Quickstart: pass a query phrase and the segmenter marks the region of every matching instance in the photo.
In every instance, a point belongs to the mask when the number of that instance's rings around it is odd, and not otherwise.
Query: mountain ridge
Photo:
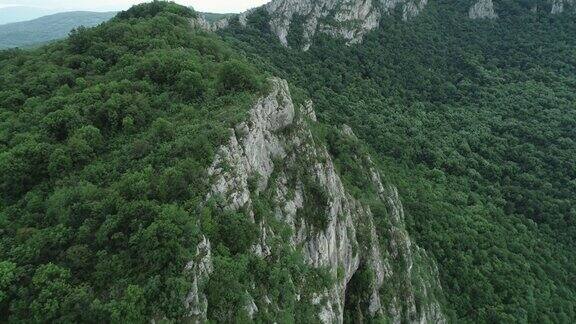
[[[108,20],[115,16],[115,12],[72,11],[53,14],[45,16],[32,20],[0,25],[0,49],[16,47],[28,47],[33,46],[63,38],[73,29],[81,26],[92,27]]]
[[[194,23],[207,30],[214,31],[228,27],[230,22],[237,19],[241,26],[245,26],[249,16],[260,10],[266,11],[270,18],[269,23],[270,27],[283,46],[289,46],[289,35],[295,24],[299,25],[298,33],[295,37],[302,37],[302,44],[298,44],[304,51],[308,51],[317,32],[343,39],[350,45],[359,43],[367,33],[379,27],[381,18],[398,13],[403,21],[407,21],[418,16],[428,6],[428,0],[273,0],[259,7],[251,9],[245,12],[220,19],[208,21],[200,17]],[[492,0],[475,0],[470,4],[467,14],[470,19],[499,19],[498,8]],[[570,9],[576,10],[576,0],[540,0],[539,4],[548,9],[550,14],[561,14]],[[538,4],[534,4],[531,8],[533,12],[538,10]]]
[[[0,51],[0,170],[0,260],[0,317],[10,322],[115,322],[364,323],[572,323],[576,317],[576,219],[574,198],[576,194],[576,91],[576,41],[570,4],[530,0],[410,1],[281,0],[233,17],[202,14],[174,3],[159,1],[138,5],[93,28],[78,28],[63,40],[32,50]]]
[[[441,308],[442,292],[435,263],[425,251],[412,241],[406,229],[403,207],[396,188],[384,185],[370,157],[359,155],[352,157],[359,162],[355,167],[368,179],[376,200],[387,207],[387,215],[375,214],[369,206],[354,198],[344,185],[333,158],[326,147],[313,135],[311,123],[316,123],[312,101],[293,102],[287,81],[272,77],[270,93],[260,98],[250,111],[250,118],[230,130],[231,136],[228,144],[221,147],[208,173],[214,180],[208,199],[218,197],[223,200],[224,209],[234,211],[243,210],[260,229],[260,236],[251,249],[258,257],[275,259],[280,247],[275,243],[281,237],[279,223],[289,228],[291,235],[282,239],[288,241],[291,249],[302,250],[305,262],[316,269],[324,269],[336,280],[324,288],[313,290],[304,288],[306,283],[294,279],[297,295],[295,302],[316,305],[319,319],[324,323],[343,323],[345,316],[388,319],[397,322],[416,320],[425,323],[446,323],[446,318]],[[207,302],[198,285],[209,280],[212,270],[210,240],[203,239],[197,249],[204,258],[187,266],[193,270],[194,286],[187,298],[189,308],[196,319],[203,323],[207,318]],[[268,313],[280,306],[264,292],[256,290],[247,299],[246,307],[252,320],[257,312]],[[348,141],[354,142],[358,140],[349,127],[344,126],[337,133]],[[272,219],[261,216],[258,207],[261,203],[269,207],[274,214]],[[353,286],[360,284],[370,287],[359,296],[352,296]],[[384,222],[376,225],[375,217]],[[369,272],[371,279],[362,278]],[[386,295],[380,290],[389,290]],[[398,286],[391,287],[396,280]]]
[[[0,26],[6,24],[36,19],[43,16],[52,14],[56,13],[52,10],[42,8],[21,6],[8,6],[0,8]]]
[[[380,27],[367,34],[362,42],[351,46],[341,39],[318,34],[308,52],[300,51],[298,46],[283,47],[265,22],[270,18],[262,10],[248,17],[246,27],[234,22],[218,33],[263,66],[303,88],[314,102],[320,120],[329,124],[348,124],[369,147],[400,189],[408,215],[410,235],[438,260],[442,285],[447,298],[447,313],[452,322],[568,322],[575,317],[576,287],[572,279],[575,261],[572,253],[575,229],[572,213],[574,188],[569,184],[575,173],[571,159],[576,146],[559,144],[567,137],[567,143],[573,143],[574,107],[574,47],[574,15],[570,10],[561,15],[551,15],[551,4],[533,9],[534,2],[512,1],[493,1],[499,19],[474,20],[469,18],[469,6],[476,2],[439,1],[433,1],[414,19],[404,23],[399,15],[394,19],[382,19]],[[531,253],[535,246],[542,247],[542,252]],[[351,173],[361,183],[362,176]]]

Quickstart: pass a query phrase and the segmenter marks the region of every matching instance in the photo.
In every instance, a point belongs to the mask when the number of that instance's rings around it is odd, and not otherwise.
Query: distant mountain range
[[[38,18],[47,15],[53,14],[58,12],[53,10],[43,8],[24,6],[11,6],[9,7],[0,8],[0,25],[17,22],[26,21]]]
[[[66,37],[71,30],[80,26],[90,27],[95,26],[110,19],[115,16],[117,12],[100,12],[78,11],[51,14],[30,20],[4,24],[0,24],[0,49],[17,48],[27,48],[37,46],[52,41]],[[27,7],[11,7],[0,9],[0,23],[7,18],[3,18],[9,8],[12,13],[19,11],[29,16],[33,16],[40,13],[43,9],[39,9]],[[199,13],[200,15],[210,23],[230,16],[234,14]]]
[[[0,49],[4,49],[18,47],[28,47],[48,42],[65,37],[72,29],[81,26],[91,27],[97,25],[110,19],[117,13],[113,12],[94,12],[77,11],[69,12],[59,13],[41,17],[33,20],[0,25]]]

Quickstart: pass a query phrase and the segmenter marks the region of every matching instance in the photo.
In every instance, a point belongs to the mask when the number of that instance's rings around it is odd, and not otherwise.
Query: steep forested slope
[[[270,322],[329,323],[358,320],[444,322],[443,294],[435,261],[408,235],[402,202],[395,187],[383,182],[379,171],[362,144],[348,126],[320,124],[315,118],[314,103],[284,80],[266,76],[215,36],[193,28],[197,14],[173,3],[155,1],[118,14],[112,21],[91,29],[78,29],[66,40],[31,51],[12,50],[0,53],[0,233],[0,322],[22,322]]]
[[[473,2],[431,1],[418,17],[405,22],[394,14],[383,18],[378,29],[365,35],[363,43],[346,47],[347,41],[317,33],[309,52],[301,52],[305,17],[294,17],[287,36],[288,49],[281,45],[269,22],[273,17],[264,9],[248,15],[246,27],[231,19],[230,28],[220,31],[226,40],[278,74],[305,88],[316,104],[320,120],[332,124],[348,123],[380,159],[387,175],[401,184],[401,191],[408,200],[406,207],[411,219],[410,231],[437,259],[453,318],[458,321],[535,322],[568,322],[576,317],[576,259],[573,254],[576,232],[574,169],[576,110],[576,46],[574,13],[567,11],[560,15],[550,15],[550,3],[510,1],[493,1],[499,19],[471,20],[467,12]]]
[[[160,1],[134,7],[99,27],[74,31],[68,39],[32,51],[10,50],[0,54],[0,322],[148,322],[153,321],[276,322],[499,322],[570,323],[576,319],[575,193],[576,119],[576,58],[575,18],[570,1],[501,1],[393,0],[378,1],[276,0],[266,7],[219,21],[219,36],[193,28],[209,23],[187,8]]]
[[[229,128],[245,117],[248,109],[264,85],[263,77],[219,40],[191,29],[188,19],[196,15],[187,8],[156,2],[123,12],[111,22],[94,29],[79,29],[66,40],[32,51],[7,51],[0,53],[0,287],[0,322],[148,322],[156,316],[174,319],[185,315],[184,300],[192,285],[184,270],[186,263],[193,259],[196,244],[200,241],[197,218],[191,217],[209,189],[206,174],[216,148],[227,141]],[[246,218],[234,219],[236,228],[244,226],[248,238],[254,231]],[[213,224],[226,223],[235,215],[224,215]],[[242,235],[239,231],[236,243],[242,245]]]

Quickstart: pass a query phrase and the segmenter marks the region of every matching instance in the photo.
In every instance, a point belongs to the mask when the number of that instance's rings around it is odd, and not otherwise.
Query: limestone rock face
[[[407,20],[416,16],[425,8],[428,0],[273,0],[261,7],[271,16],[270,27],[284,46],[288,46],[288,39],[291,25],[295,23],[302,23],[303,34],[296,36],[301,36],[303,40],[302,49],[307,50],[310,46],[314,35],[318,32],[345,39],[348,45],[360,43],[366,33],[379,27],[380,19],[384,16],[389,15],[398,10],[401,14],[403,20]],[[212,31],[227,27],[231,18],[224,19],[211,24],[201,17],[193,20],[194,25]],[[247,17],[256,10],[252,9],[237,16],[241,25],[246,25]]]
[[[213,267],[210,241],[205,237],[203,237],[196,249],[195,259],[187,264],[185,270],[191,275],[192,281],[192,288],[184,302],[185,306],[188,310],[188,315],[191,321],[201,323],[205,322],[208,319],[206,318],[208,303],[205,295],[200,292],[202,286],[207,280],[209,276],[213,271]]]
[[[238,15],[210,23],[201,17],[194,19],[191,24],[204,29],[214,31],[228,27],[232,19],[238,19],[240,25],[246,26],[248,17],[259,9],[265,10],[270,16],[270,28],[284,46],[289,46],[289,36],[294,36],[302,40],[300,45],[304,51],[310,48],[313,38],[318,32],[346,40],[347,45],[360,43],[368,32],[378,28],[382,18],[398,12],[404,21],[406,21],[419,15],[426,7],[428,0],[272,0],[260,8],[252,9]],[[477,0],[469,9],[468,16],[472,19],[495,19],[499,17],[494,7],[493,0]],[[569,10],[576,9],[576,0],[542,0],[551,6],[551,14],[559,14]],[[302,24],[301,28],[296,28],[302,35],[290,35],[293,24]],[[536,12],[539,6],[535,3],[531,10]]]
[[[372,282],[366,292],[367,317],[387,317],[395,323],[407,322],[445,323],[438,299],[441,290],[436,267],[431,258],[410,239],[404,224],[404,213],[396,188],[383,185],[379,173],[368,156],[356,156],[383,205],[387,206],[387,215],[378,214],[380,226],[375,224],[375,216],[370,207],[355,199],[346,188],[327,148],[316,141],[310,126],[316,119],[311,101],[294,104],[286,80],[271,79],[272,89],[268,95],[260,98],[251,110],[248,119],[231,130],[228,145],[222,146],[208,171],[213,184],[208,198],[218,196],[224,201],[225,208],[244,211],[260,228],[260,236],[252,248],[252,253],[266,260],[276,252],[274,242],[280,238],[272,225],[280,222],[290,229],[288,243],[290,248],[300,253],[308,266],[326,270],[333,279],[331,284],[310,294],[298,293],[294,302],[316,305],[318,319],[325,323],[342,323],[347,309],[346,303],[350,286],[362,271],[370,271]],[[198,284],[211,273],[210,253],[200,252],[210,248],[209,242],[200,243],[197,254],[205,256],[191,262],[187,268],[192,269],[194,282],[186,304],[196,319],[205,319],[207,305]],[[258,312],[279,309],[265,292],[256,291],[248,291],[245,308],[250,316],[257,316]],[[264,194],[270,199],[271,219],[255,218],[255,199]],[[351,128],[345,126],[341,135],[355,138]],[[305,282],[296,283],[298,287],[306,286]]]
[[[469,17],[472,19],[493,19],[498,18],[498,15],[495,13],[493,1],[491,0],[479,0],[469,9]]]
[[[401,10],[403,19],[407,20],[418,15],[425,7],[427,0],[274,0],[264,6],[272,18],[270,24],[273,30],[283,45],[288,46],[288,35],[291,25],[297,17],[303,19],[303,29],[304,49],[309,48],[313,36],[318,32],[324,33],[347,40],[348,45],[361,42],[366,33],[378,27],[382,16],[387,15],[397,8]]]

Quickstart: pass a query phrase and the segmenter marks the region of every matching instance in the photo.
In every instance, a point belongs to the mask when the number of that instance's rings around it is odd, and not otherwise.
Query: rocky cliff
[[[304,49],[308,48],[315,33],[320,32],[346,39],[349,44],[360,42],[368,31],[378,28],[381,17],[391,14],[397,8],[401,13],[402,17],[405,21],[419,14],[427,4],[427,0],[318,0],[314,1],[306,0],[275,0],[264,6],[272,18],[270,23],[273,30],[284,45],[288,45],[287,39],[291,24],[298,18],[303,27]]]
[[[469,17],[472,19],[491,19],[498,18],[498,16],[495,12],[494,7],[492,0],[479,0],[470,8],[469,13]]]
[[[288,46],[288,39],[291,28],[296,24],[301,24],[302,35],[296,35],[303,38],[302,48],[306,50],[310,47],[313,36],[319,32],[345,39],[349,45],[361,42],[366,33],[378,27],[382,17],[390,15],[395,12],[399,13],[404,21],[417,16],[425,7],[429,0],[273,0],[261,7],[270,15],[270,27],[283,45]],[[229,20],[234,18],[224,19],[211,24],[201,18],[194,23],[208,30],[216,30],[228,26]],[[256,10],[251,10],[237,16],[241,25],[245,24],[248,16]]]
[[[272,31],[284,46],[289,46],[289,36],[303,39],[299,45],[304,51],[310,48],[313,37],[318,33],[322,33],[347,40],[348,45],[360,43],[368,32],[379,27],[381,19],[394,13],[399,13],[403,20],[408,20],[419,15],[426,7],[428,0],[273,0],[260,8],[253,9],[233,17],[210,23],[201,17],[195,20],[195,24],[205,29],[213,31],[228,27],[231,19],[238,19],[241,25],[245,25],[249,16],[259,9],[263,9],[270,17],[269,23]],[[470,19],[495,19],[499,17],[498,13],[492,0],[476,0],[467,12]],[[551,14],[560,14],[571,8],[576,7],[576,0],[544,0],[541,7],[549,8]],[[531,9],[536,12],[540,6],[536,3]],[[300,35],[290,35],[295,32]]]
[[[498,15],[492,0],[477,0],[474,4],[469,10],[469,17],[472,19],[494,19],[498,18]],[[549,12],[552,14],[560,14],[564,12],[570,8],[576,7],[576,0],[545,0],[540,3],[536,2],[531,6],[531,11],[536,12],[541,8],[551,8]]]
[[[252,253],[267,262],[273,262],[283,246],[300,254],[309,267],[323,270],[332,279],[326,284],[312,289],[302,277],[292,276],[286,279],[296,290],[292,302],[314,305],[318,319],[325,323],[343,322],[344,318],[384,318],[396,323],[404,322],[437,323],[445,322],[439,301],[441,290],[436,266],[430,257],[411,240],[404,224],[404,212],[396,188],[383,185],[380,174],[368,156],[356,155],[352,157],[368,182],[377,205],[386,206],[374,212],[370,205],[355,198],[344,184],[333,158],[324,144],[312,134],[316,119],[311,101],[294,103],[287,82],[273,78],[271,92],[259,100],[250,111],[249,119],[232,130],[228,144],[222,147],[209,170],[213,187],[207,199],[219,197],[225,210],[242,210],[259,228],[259,236],[252,248]],[[210,306],[203,295],[202,285],[210,276],[213,270],[210,242],[205,237],[197,247],[197,257],[186,266],[193,278],[193,288],[186,301],[192,319],[203,321]],[[274,314],[283,308],[257,281],[253,283],[254,290],[247,291],[245,310],[253,319],[260,312]],[[338,133],[349,140],[357,141],[350,127],[344,127]],[[271,212],[263,217],[259,207],[264,203]],[[279,233],[285,230],[290,234],[284,237]]]

